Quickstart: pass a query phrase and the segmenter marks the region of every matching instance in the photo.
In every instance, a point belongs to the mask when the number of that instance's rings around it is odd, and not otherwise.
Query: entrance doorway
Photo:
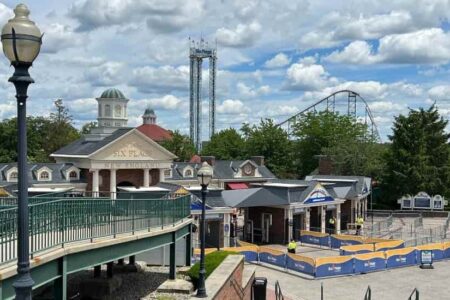
[[[310,230],[320,232],[321,230],[321,211],[320,207],[311,207],[310,210]]]
[[[262,216],[262,237],[261,242],[264,243],[269,243],[270,239],[270,228],[272,224],[272,214],[267,213],[263,213]]]
[[[298,240],[300,237],[300,232],[301,230],[305,230],[305,215],[304,213],[300,213],[293,216],[293,236],[295,240]]]

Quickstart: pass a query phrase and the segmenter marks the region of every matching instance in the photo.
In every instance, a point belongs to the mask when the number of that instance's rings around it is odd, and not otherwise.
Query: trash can
[[[263,277],[255,277],[253,284],[253,300],[266,300],[266,292],[267,282],[267,278]]]

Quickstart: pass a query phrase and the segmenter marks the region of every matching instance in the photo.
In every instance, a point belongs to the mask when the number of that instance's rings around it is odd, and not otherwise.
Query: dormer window
[[[78,175],[76,171],[71,171],[69,174],[69,179],[72,180],[76,180],[78,179]]]
[[[18,172],[16,171],[14,171],[10,173],[8,181],[11,182],[17,182],[18,180]]]
[[[171,169],[167,169],[165,170],[164,171],[164,177],[167,178],[168,178],[172,177],[171,172],[172,174]]]
[[[79,180],[80,178],[80,170],[74,166],[72,166],[65,170],[65,171],[64,175],[66,179],[66,180],[70,181],[75,180]]]
[[[39,176],[39,180],[48,181],[50,178],[49,172],[45,171],[42,171]]]
[[[184,176],[185,177],[193,177],[193,175],[192,170],[189,169],[185,171]]]

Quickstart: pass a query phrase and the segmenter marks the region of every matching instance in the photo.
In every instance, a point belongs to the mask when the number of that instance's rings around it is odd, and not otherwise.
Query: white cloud
[[[392,112],[395,111],[401,111],[406,109],[406,106],[402,104],[394,103],[391,101],[376,101],[370,103],[370,109],[378,113]]]
[[[283,67],[289,65],[291,60],[286,54],[282,53],[279,53],[269,60],[265,62],[264,66],[268,68],[278,68]]]
[[[242,82],[238,82],[237,84],[237,88],[238,92],[242,97],[247,98],[252,98],[257,97],[262,95],[266,95],[270,93],[270,88],[268,85],[264,85],[257,88],[251,87]]]
[[[437,101],[444,101],[448,102],[450,99],[450,85],[439,85],[434,87],[433,87],[428,90],[428,95],[430,99],[432,102]]]
[[[325,70],[322,65],[315,64],[311,64],[295,63],[290,66],[287,70],[286,77],[287,77],[286,88],[288,89],[309,91],[312,90],[319,90],[336,81],[336,79],[331,77]]]
[[[239,114],[250,111],[249,110],[246,106],[245,106],[243,102],[239,100],[227,99],[228,100],[224,100],[217,108],[218,113],[226,114]]]
[[[72,28],[66,25],[61,24],[57,23],[54,23],[49,25],[42,28],[42,31],[45,33],[43,38],[42,49],[43,52],[51,53],[55,53],[68,48],[82,45],[83,43],[87,43],[88,39],[87,35],[73,32]]]
[[[182,103],[181,99],[173,95],[168,94],[160,98],[155,98],[143,100],[138,101],[139,105],[139,108],[146,107],[148,106],[155,109],[170,110],[176,110],[180,108]]]
[[[168,92],[175,90],[188,90],[189,86],[189,66],[182,66],[176,67],[165,65],[167,66],[153,67],[146,66],[133,70],[133,76],[129,83],[129,84],[138,88],[138,90],[144,93],[149,93],[157,91]]]
[[[328,61],[335,63],[341,63],[362,64],[367,64],[376,62],[376,58],[372,56],[372,48],[370,44],[364,41],[354,41],[347,46],[341,51],[337,50],[333,52],[328,56],[324,58],[327,62]]]
[[[85,73],[86,78],[92,85],[97,86],[113,86],[122,83],[124,79],[124,64],[120,62],[109,61],[99,66],[88,68]]]
[[[145,22],[150,29],[156,32],[165,33],[179,31],[196,22],[200,19],[204,12],[204,0],[192,0],[188,1],[178,0],[171,1],[161,0],[155,0],[151,1],[139,0],[79,0],[72,4],[69,10],[69,15],[80,22],[79,30],[90,30],[101,27],[116,25],[123,25],[140,24]]]
[[[384,63],[430,64],[441,64],[450,62],[450,33],[446,33],[440,28],[431,28],[404,34],[387,35],[380,39],[378,48],[375,54],[372,50],[372,48],[366,41],[356,41],[351,43],[341,51],[335,51],[325,58],[327,61],[339,63],[361,64]]]
[[[230,29],[222,27],[216,31],[216,38],[218,43],[225,46],[232,47],[248,47],[253,45],[259,37],[262,29],[260,24],[258,21],[254,21],[249,24],[238,24],[235,29]]]

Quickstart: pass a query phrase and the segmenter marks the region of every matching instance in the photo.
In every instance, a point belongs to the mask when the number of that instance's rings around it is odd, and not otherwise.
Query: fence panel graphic
[[[300,233],[300,241],[303,243],[312,244],[322,246],[329,246],[329,235],[325,233],[316,232],[312,231],[307,231],[301,230]]]
[[[364,244],[363,243],[364,241],[363,237],[350,235],[331,235],[330,238],[330,242],[331,248],[336,249],[338,249],[343,246]]]
[[[391,240],[393,241],[377,243],[375,245],[375,251],[384,251],[396,249],[404,248],[404,241],[400,240]]]
[[[315,262],[314,258],[288,253],[286,259],[286,265],[288,269],[292,270],[297,272],[304,273],[314,276],[315,270]]]
[[[258,257],[259,247],[255,245],[251,245],[253,246],[230,247],[227,247],[222,249],[222,250],[227,251],[231,251],[238,252],[243,255],[245,256],[245,261],[250,262],[254,262],[258,261]]]
[[[315,258],[316,266],[316,277],[324,277],[342,275],[349,274],[353,274],[353,262],[354,260],[352,256],[338,256],[340,257]]]
[[[366,273],[386,269],[386,265],[385,254],[384,252],[373,252],[369,253],[361,254],[354,255],[354,274],[362,273]]]
[[[444,244],[442,243],[435,243],[431,244],[422,245],[415,247],[418,251],[417,252],[418,257],[417,258],[417,262],[420,263],[420,250],[432,250],[432,254],[433,260],[440,260],[444,259]]]
[[[417,261],[417,257],[416,252],[418,251],[414,248],[410,247],[408,248],[389,250],[385,251],[386,257],[386,267],[389,268],[402,267],[404,266],[415,265]]]
[[[260,262],[264,262],[266,263],[275,265],[284,268],[286,265],[286,255],[284,251],[277,250],[266,247],[261,246],[259,249],[259,258]]]

